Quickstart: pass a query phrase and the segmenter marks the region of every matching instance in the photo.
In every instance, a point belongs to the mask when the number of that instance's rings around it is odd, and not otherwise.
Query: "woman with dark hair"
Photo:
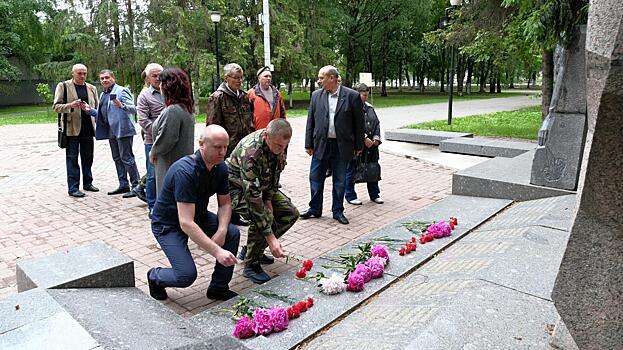
[[[165,68],[160,74],[160,88],[165,100],[165,108],[152,126],[153,144],[149,158],[155,168],[156,182],[156,188],[159,193],[165,175],[169,167],[176,161],[184,156],[193,153],[195,120],[193,112],[193,101],[189,76],[180,68]]]

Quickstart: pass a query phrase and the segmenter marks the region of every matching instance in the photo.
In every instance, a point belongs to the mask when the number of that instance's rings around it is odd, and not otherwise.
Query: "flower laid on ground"
[[[302,279],[307,279],[307,272],[311,271],[311,270],[313,266],[313,262],[310,260],[307,260],[303,261],[302,266],[299,270],[297,270],[295,274],[297,278]]]
[[[333,295],[341,293],[346,289],[346,285],[342,276],[338,275],[337,273],[333,273],[330,278],[324,278],[320,279],[321,292],[329,295]]]
[[[374,256],[384,258],[388,263],[389,261],[389,254],[387,246],[380,244],[375,244],[371,247],[370,252],[372,256]]]
[[[448,222],[444,221],[428,223],[430,222],[414,221],[401,224],[410,231],[416,233],[420,233],[419,241],[422,245],[433,240],[451,236],[452,231],[458,223],[458,219],[455,217],[450,217]],[[416,237],[412,237],[411,242],[409,242],[399,251],[399,255],[404,255],[416,250],[416,244],[417,240]]]
[[[297,278],[304,279],[306,276],[306,270],[304,269],[301,269],[297,270],[295,274]]]
[[[357,264],[354,272],[358,273],[364,277],[364,281],[365,283],[369,282],[372,278],[371,276],[371,272],[368,266],[367,265],[362,263],[363,264]]]
[[[303,267],[305,271],[309,271],[311,270],[313,266],[313,262],[311,260],[307,260],[303,262]]]
[[[281,307],[263,308],[256,308],[253,312],[238,319],[234,329],[233,336],[240,339],[250,338],[256,335],[269,335],[270,333],[283,331],[288,328],[290,320],[300,317],[301,313],[305,312],[314,305],[314,299],[309,296],[306,300],[297,302],[292,306],[286,309]],[[249,303],[247,298],[241,298],[241,302],[246,305]]]
[[[385,261],[383,258],[377,257],[372,257],[365,263],[366,265],[369,269],[371,278],[374,279],[380,278],[383,276],[384,272]]]
[[[252,320],[248,316],[244,316],[238,320],[233,333],[234,337],[242,339],[249,338],[255,335],[254,329],[254,324]]]
[[[358,292],[363,290],[365,282],[364,276],[354,271],[349,273],[348,277],[347,282],[348,283],[347,290],[354,292]]]

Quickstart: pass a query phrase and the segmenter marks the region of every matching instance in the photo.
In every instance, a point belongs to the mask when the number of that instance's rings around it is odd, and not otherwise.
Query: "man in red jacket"
[[[255,130],[266,128],[269,122],[274,119],[285,118],[286,116],[285,106],[280,91],[272,85],[272,75],[269,67],[263,67],[257,72],[258,83],[248,91],[248,97],[250,102],[251,110],[253,114]]]

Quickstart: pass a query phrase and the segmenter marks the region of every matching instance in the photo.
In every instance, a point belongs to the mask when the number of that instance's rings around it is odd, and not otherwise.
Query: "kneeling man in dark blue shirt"
[[[216,264],[209,287],[206,294],[209,299],[227,300],[237,295],[228,286],[232,278],[240,236],[237,226],[229,224],[231,215],[231,201],[228,182],[228,170],[224,160],[230,138],[225,130],[216,124],[206,127],[199,140],[199,150],[192,155],[186,156],[178,160],[168,169],[152,213],[152,231],[171,264],[171,268],[156,267],[149,270],[147,276],[151,296],[159,301],[167,298],[165,287],[188,287],[197,279],[197,270],[188,246],[189,237],[200,247],[216,258]],[[207,210],[209,198],[217,193],[218,210],[217,215]]]

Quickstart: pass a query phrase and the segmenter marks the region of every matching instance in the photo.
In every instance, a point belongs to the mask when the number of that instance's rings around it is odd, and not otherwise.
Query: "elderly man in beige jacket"
[[[82,167],[83,190],[96,192],[100,190],[92,184],[93,179],[91,168],[93,162],[95,127],[94,120],[81,107],[85,104],[97,109],[99,101],[96,87],[86,82],[87,74],[87,67],[82,64],[77,64],[72,67],[72,79],[58,83],[55,92],[53,108],[56,113],[63,113],[63,123],[67,136],[66,161],[68,192],[69,196],[78,198],[86,196],[79,190],[81,169],[78,160],[79,156]]]

